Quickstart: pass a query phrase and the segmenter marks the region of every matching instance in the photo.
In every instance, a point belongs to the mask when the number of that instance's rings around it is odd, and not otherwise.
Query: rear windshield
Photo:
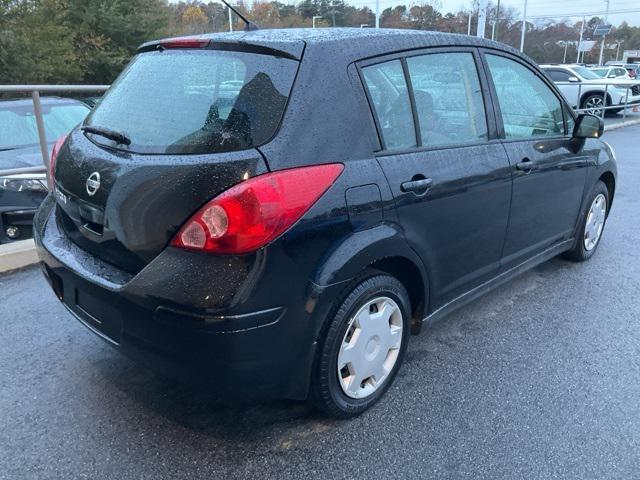
[[[92,134],[92,140],[105,145],[139,153],[176,154],[210,153],[242,150],[265,143],[273,136],[282,118],[298,64],[295,60],[250,53],[208,50],[166,50],[140,54],[130,64],[115,82],[88,119],[86,124],[111,130],[126,135],[131,141],[130,145],[118,144],[104,137]]]

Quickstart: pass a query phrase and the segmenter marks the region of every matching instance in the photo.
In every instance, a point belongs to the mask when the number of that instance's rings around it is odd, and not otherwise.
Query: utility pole
[[[579,41],[578,46],[577,58],[576,63],[580,63],[580,59],[581,45],[583,37],[584,26],[585,22],[585,18],[583,15],[581,26]]]
[[[603,65],[603,58],[606,35],[603,35],[602,40],[600,51],[599,60],[599,66]],[[607,24],[609,11],[610,0],[605,0],[606,4],[606,10],[604,24]]]
[[[526,24],[527,4],[527,0],[524,0],[523,14],[522,21],[521,41],[520,46],[520,52],[523,52],[524,50],[525,33],[526,29]]]
[[[492,40],[493,40],[497,41],[498,39],[499,19],[500,11],[500,0],[497,0],[496,15],[493,25],[492,36]]]
[[[380,28],[380,0],[376,0],[375,22],[375,28],[378,29]]]
[[[230,32],[233,32],[233,25],[232,12],[231,8],[228,8],[229,29]]]
[[[485,34],[486,14],[488,0],[479,0],[478,22],[476,36],[480,38],[484,38]]]
[[[472,17],[472,13],[470,10],[468,20],[468,28],[467,35],[471,35],[471,25]]]

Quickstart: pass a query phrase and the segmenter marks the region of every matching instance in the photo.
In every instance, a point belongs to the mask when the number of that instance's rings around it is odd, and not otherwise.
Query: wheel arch
[[[587,98],[592,95],[598,95],[602,96],[605,92],[598,90],[589,90],[591,91],[583,92],[581,96],[579,102],[579,106],[580,108],[584,108],[584,103]],[[612,100],[610,95],[607,91],[606,96],[606,106],[608,106],[612,105]]]
[[[606,171],[600,175],[599,180],[603,182],[607,188],[609,199],[609,203],[607,211],[607,216],[609,214],[613,200],[615,191],[615,178],[614,174],[610,171]]]
[[[355,282],[360,281],[374,270],[386,273],[398,279],[406,289],[411,300],[412,318],[412,332],[417,333],[427,312],[429,303],[429,280],[427,271],[421,259],[405,240],[400,227],[394,224],[381,224],[376,227],[352,234],[329,252],[314,273],[313,283],[320,286],[344,283],[346,288],[350,288]],[[341,301],[339,297],[331,301]]]

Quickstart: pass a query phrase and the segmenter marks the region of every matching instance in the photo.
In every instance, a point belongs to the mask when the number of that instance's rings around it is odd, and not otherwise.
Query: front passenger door
[[[571,138],[573,117],[566,105],[537,72],[515,57],[486,53],[484,57],[493,83],[493,94],[497,99],[496,108],[504,145],[512,166],[513,188],[509,226],[504,249],[503,267],[515,265],[571,237],[574,233],[585,185],[589,155],[583,151],[574,154]]]

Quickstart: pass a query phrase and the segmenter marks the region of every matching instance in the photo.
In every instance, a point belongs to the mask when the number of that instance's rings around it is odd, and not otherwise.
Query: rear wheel
[[[406,290],[398,280],[386,274],[380,274],[364,280],[350,291],[325,329],[312,375],[310,401],[318,408],[334,416],[345,418],[358,415],[378,401],[390,386],[401,364],[406,348],[409,332],[410,301]]]
[[[565,257],[571,260],[580,262],[588,260],[595,252],[600,242],[606,221],[608,210],[610,203],[609,194],[605,184],[601,181],[598,181],[593,189],[583,217],[582,224],[577,237],[576,242],[571,250],[565,253]]]

